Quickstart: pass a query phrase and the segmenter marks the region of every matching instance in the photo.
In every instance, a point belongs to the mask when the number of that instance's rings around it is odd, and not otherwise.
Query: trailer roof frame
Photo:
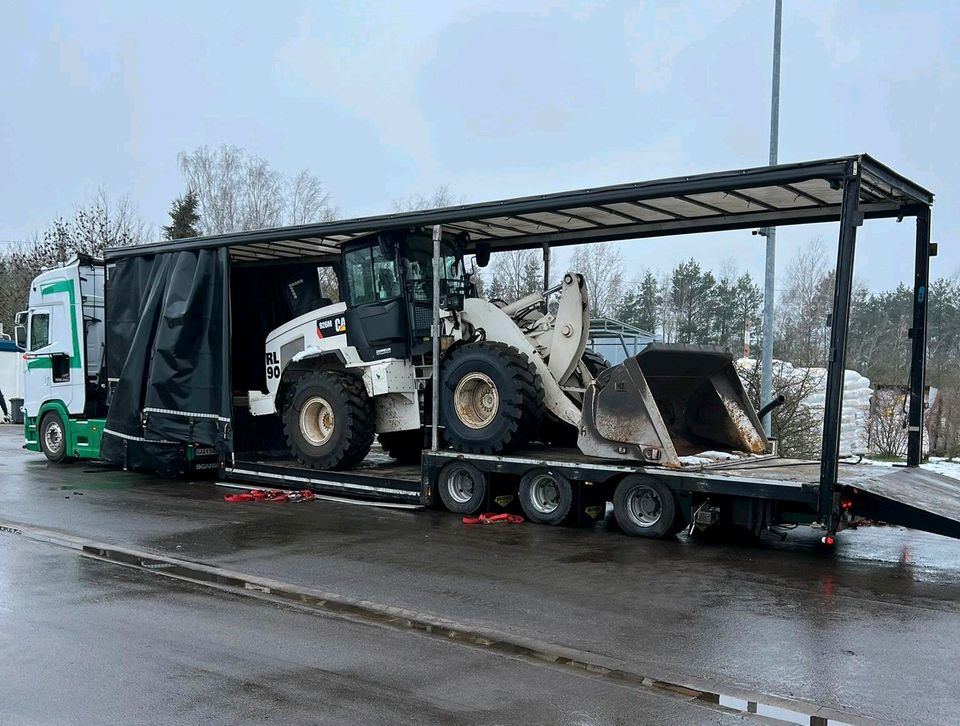
[[[107,249],[105,260],[183,250],[229,248],[233,261],[255,263],[325,257],[338,258],[340,246],[360,237],[381,232],[438,225],[469,234],[468,251],[485,241],[493,251],[501,251],[684,234],[840,221],[843,183],[849,164],[856,163],[860,180],[859,209],[865,219],[915,216],[934,201],[932,193],[865,154],[820,160],[653,180],[424,210],[168,241]]]

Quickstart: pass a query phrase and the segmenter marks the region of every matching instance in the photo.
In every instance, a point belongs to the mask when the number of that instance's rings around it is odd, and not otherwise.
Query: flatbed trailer
[[[468,464],[484,474],[486,491],[482,511],[516,510],[519,482],[527,475],[543,472],[563,476],[573,484],[573,503],[565,523],[587,525],[603,520],[618,484],[628,477],[642,476],[659,482],[674,495],[684,530],[704,529],[713,526],[735,526],[759,534],[767,529],[776,532],[798,525],[817,525],[820,461],[765,457],[670,469],[586,457],[575,450],[542,446],[502,455],[467,455],[451,450],[425,451],[421,465],[399,465],[384,454],[374,451],[360,467],[348,472],[319,471],[303,467],[293,460],[240,460],[222,469],[225,480],[274,488],[308,489],[318,493],[372,501],[443,508],[437,493],[442,470],[450,465]],[[839,463],[838,484],[841,506],[838,529],[854,526],[865,519],[960,538],[960,481],[921,468],[872,464],[852,458]]]
[[[70,427],[91,431],[87,452],[125,466],[178,466],[190,445],[214,448],[222,477],[258,485],[303,488],[370,499],[434,504],[447,466],[470,466],[490,489],[483,504],[503,506],[528,477],[546,470],[575,483],[576,511],[596,513],[610,499],[623,512],[623,481],[649,481],[680,512],[672,526],[732,522],[758,529],[804,522],[823,528],[825,542],[857,515],[958,536],[958,495],[952,480],[921,469],[929,266],[937,246],[930,241],[932,193],[865,154],[797,163],[655,180],[450,207],[158,243],[106,250],[105,343],[107,385],[103,389],[106,420],[67,411]],[[278,428],[254,415],[245,394],[263,386],[264,366],[259,354],[265,334],[279,323],[268,316],[283,273],[293,267],[337,263],[343,246],[366,235],[432,227],[434,243],[432,360],[440,360],[440,240],[447,231],[463,237],[466,253],[542,249],[548,278],[551,249],[561,246],[626,239],[639,246],[647,238],[825,222],[839,223],[821,450],[816,463],[767,459],[712,466],[669,469],[618,460],[592,459],[577,452],[542,447],[499,456],[468,456],[443,449],[438,411],[440,395],[432,396],[422,419],[429,422],[431,445],[417,468],[371,459],[353,471],[317,471],[258,453],[277,450]],[[867,219],[916,220],[909,249],[914,263],[907,468],[887,469],[842,463],[839,448],[842,398],[857,230]],[[189,340],[203,342],[200,348],[188,345],[179,325],[191,323]],[[177,356],[153,356],[177,348]],[[206,314],[189,315],[192,304]],[[62,355],[73,366],[75,354]]]

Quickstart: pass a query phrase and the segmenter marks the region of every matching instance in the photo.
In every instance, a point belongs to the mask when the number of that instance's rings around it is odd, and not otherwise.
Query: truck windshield
[[[404,260],[407,282],[411,288],[414,300],[418,302],[432,302],[433,277],[432,272],[432,239],[425,236],[416,236],[407,239],[407,253]],[[463,276],[461,257],[451,243],[441,242],[441,295],[457,287]],[[452,281],[458,284],[451,285]]]

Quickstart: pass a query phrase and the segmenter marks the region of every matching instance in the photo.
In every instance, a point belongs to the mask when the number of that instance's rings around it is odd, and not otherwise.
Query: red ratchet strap
[[[226,502],[241,502],[260,501],[283,502],[289,501],[294,502],[308,501],[315,498],[314,492],[307,490],[293,491],[271,490],[262,490],[256,489],[223,497]]]
[[[519,515],[504,513],[495,514],[493,513],[483,513],[476,517],[468,516],[464,516],[462,519],[463,524],[473,525],[474,524],[495,524],[500,522],[514,524],[521,524],[525,519]]]

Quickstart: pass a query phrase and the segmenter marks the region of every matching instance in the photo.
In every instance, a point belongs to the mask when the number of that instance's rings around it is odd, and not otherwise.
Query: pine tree
[[[198,224],[200,220],[200,216],[198,212],[199,199],[197,193],[192,189],[188,189],[182,196],[175,199],[171,206],[169,214],[171,218],[171,224],[163,227],[165,237],[170,240],[198,236],[199,232]]]
[[[634,282],[633,287],[624,296],[620,304],[614,309],[613,316],[616,320],[632,325],[655,334],[660,326],[660,290],[656,277],[651,271],[647,270],[639,283]]]
[[[711,272],[703,272],[697,262],[692,257],[689,261],[679,264],[671,273],[669,292],[670,302],[676,316],[676,341],[683,343],[703,343],[711,340],[716,280]]]

